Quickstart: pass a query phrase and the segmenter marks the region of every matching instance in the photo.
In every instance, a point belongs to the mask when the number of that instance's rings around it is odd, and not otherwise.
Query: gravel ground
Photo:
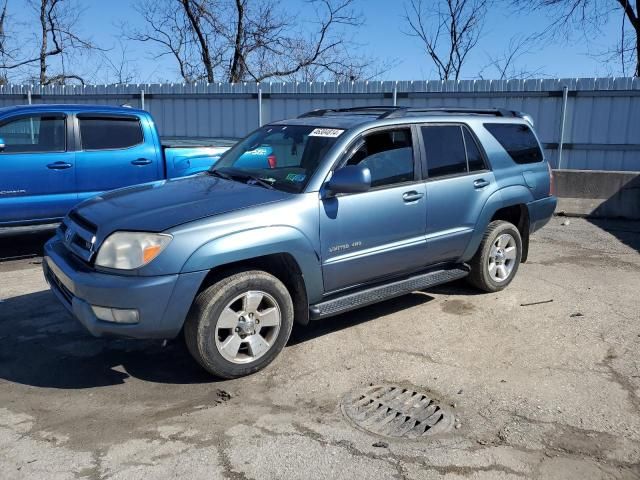
[[[218,382],[208,377],[191,359],[182,343],[93,339],[59,306],[47,289],[38,264],[43,234],[0,238],[0,342],[0,470],[2,478],[57,478],[124,479],[142,478],[273,479],[517,479],[640,479],[640,223],[598,222],[557,217],[532,239],[530,257],[509,289],[497,294],[479,294],[461,282],[417,293],[295,330],[287,348],[267,370],[244,379]],[[356,389],[388,382],[428,394],[458,418],[459,428],[418,440],[380,437],[355,426],[343,416],[339,402]]]

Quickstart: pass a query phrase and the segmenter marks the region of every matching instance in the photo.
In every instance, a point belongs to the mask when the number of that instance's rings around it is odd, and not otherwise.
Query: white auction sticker
[[[337,137],[342,133],[345,131],[341,129],[319,128],[316,128],[308,135],[310,136],[321,137],[328,137],[333,138]]]

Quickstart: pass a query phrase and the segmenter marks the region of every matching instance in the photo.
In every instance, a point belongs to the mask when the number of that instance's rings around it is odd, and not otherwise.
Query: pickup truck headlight
[[[141,267],[149,263],[161,253],[168,245],[172,241],[172,236],[167,234],[163,234],[139,232],[128,232],[122,231],[111,234],[104,242],[99,250],[96,261],[96,265],[115,269],[130,270]]]

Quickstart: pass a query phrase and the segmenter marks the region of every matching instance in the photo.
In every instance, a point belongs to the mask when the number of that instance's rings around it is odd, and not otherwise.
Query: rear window
[[[502,146],[516,163],[521,164],[535,163],[543,161],[543,156],[536,138],[530,128],[523,124],[484,123],[484,126]]]
[[[143,143],[143,135],[140,123],[137,117],[80,117],[79,120],[81,139],[83,150],[101,150],[122,149],[131,147]]]

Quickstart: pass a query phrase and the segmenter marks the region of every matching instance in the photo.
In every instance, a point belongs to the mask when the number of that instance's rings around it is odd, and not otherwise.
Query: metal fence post
[[[31,105],[32,103],[32,94],[30,88],[27,93],[27,99],[28,105]]]
[[[566,115],[568,99],[568,86],[565,85],[563,88],[562,103],[561,114],[561,118],[560,135],[558,147],[558,160],[557,169],[561,169],[562,165],[562,159],[564,138],[566,119]]]
[[[263,123],[263,119],[262,98],[262,90],[260,87],[258,90],[258,113],[259,127],[262,127]]]
[[[143,111],[145,108],[145,92],[143,88],[140,93],[140,106]]]
[[[397,86],[397,81],[394,86],[393,93],[393,105],[394,107],[397,106],[397,95],[398,91]]]

